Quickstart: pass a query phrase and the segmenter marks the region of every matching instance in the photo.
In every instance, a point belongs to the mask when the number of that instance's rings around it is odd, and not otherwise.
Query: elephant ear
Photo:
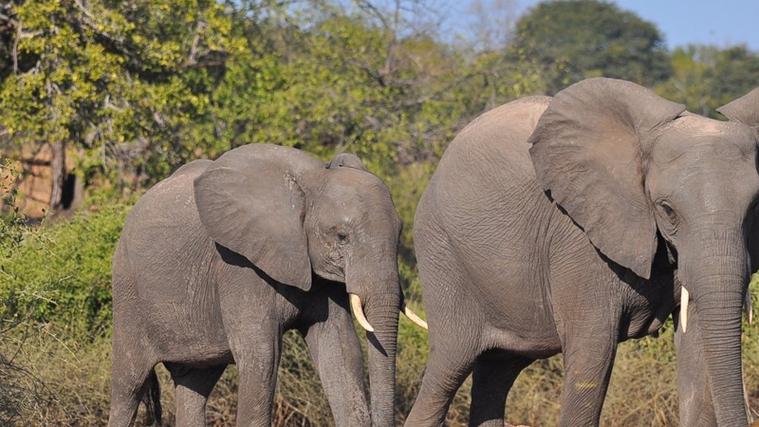
[[[754,89],[747,94],[717,109],[718,111],[732,121],[739,122],[759,130],[759,87]],[[753,213],[754,217],[748,240],[748,247],[751,264],[751,273],[756,272],[759,267],[759,216],[755,210]]]
[[[319,161],[295,149],[261,144],[252,144],[229,151],[213,162],[204,173],[197,177],[194,182],[195,199],[201,221],[211,238],[219,244],[243,256],[274,280],[306,290],[311,287],[311,268],[306,235],[303,224],[305,213],[305,196],[298,183],[301,174],[307,169],[323,167]]]
[[[644,187],[644,160],[652,140],[652,130],[682,114],[686,107],[661,98],[648,89],[627,81],[604,78],[595,78],[579,82],[558,93],[543,114],[529,140],[532,145],[530,152],[538,181],[551,196],[585,232],[592,244],[610,259],[644,278],[650,278],[651,266],[657,245],[655,217]]]
[[[328,169],[332,169],[340,167],[348,167],[365,171],[367,170],[363,164],[359,157],[354,154],[350,153],[340,153],[335,156],[327,166]]]
[[[717,111],[733,121],[739,122],[755,128],[759,127],[759,86],[747,94],[721,107],[717,108]]]

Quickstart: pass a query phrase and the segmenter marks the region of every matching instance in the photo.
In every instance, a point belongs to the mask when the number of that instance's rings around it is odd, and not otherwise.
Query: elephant
[[[112,350],[112,392],[109,425],[114,427],[132,425],[140,400],[146,401],[150,413],[160,422],[160,394],[154,366],[163,362],[176,386],[177,426],[205,426],[205,401],[228,363],[236,363],[239,373],[237,425],[271,426],[276,377],[284,331],[297,329],[305,338],[338,426],[389,426],[393,424],[396,342],[399,309],[419,323],[420,319],[405,307],[398,277],[397,248],[401,225],[388,189],[380,179],[366,170],[358,156],[340,153],[328,166],[299,149],[265,144],[249,144],[228,151],[215,160],[197,160],[187,164],[143,194],[128,215],[112,261],[113,321]],[[370,408],[365,393],[361,349],[348,306],[367,333]]]
[[[559,420],[561,426],[598,425],[618,342],[656,333],[671,313],[675,322],[681,423],[688,426],[747,426],[748,419],[742,391],[741,319],[750,269],[756,271],[759,235],[749,232],[756,212],[759,177],[757,170],[759,89],[719,109],[729,121],[699,116],[635,83],[607,78],[593,78],[571,85],[552,97],[525,97],[486,112],[467,125],[447,147],[418,205],[414,222],[414,242],[429,332],[430,351],[420,390],[404,425],[415,427],[441,425],[457,388],[472,373],[470,425],[503,426],[506,396],[519,372],[533,361],[562,353],[565,371]]]

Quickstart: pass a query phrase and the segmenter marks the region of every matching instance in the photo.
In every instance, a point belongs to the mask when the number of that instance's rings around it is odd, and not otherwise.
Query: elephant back
[[[519,99],[488,111],[475,119],[460,132],[447,148],[431,180],[431,184],[425,193],[425,204],[432,210],[442,214],[449,213],[454,216],[457,209],[466,210],[477,206],[483,198],[481,192],[503,193],[513,187],[515,191],[532,186],[538,191],[535,181],[535,173],[529,155],[528,139],[549,103],[550,97],[537,96]]]
[[[197,265],[200,260],[186,258],[211,257],[213,248],[212,242],[208,237],[200,221],[195,205],[193,189],[193,180],[202,173],[213,163],[209,160],[197,160],[183,166],[170,176],[154,186],[143,195],[128,214],[122,234],[118,256],[124,259],[119,261],[124,267],[137,287],[137,291],[141,300],[170,303],[171,293],[164,289],[168,284],[177,282],[173,277],[185,275],[199,280],[202,272],[189,272],[187,266]]]

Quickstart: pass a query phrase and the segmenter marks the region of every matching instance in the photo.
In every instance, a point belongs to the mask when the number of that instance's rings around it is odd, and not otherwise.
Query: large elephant
[[[417,427],[441,424],[456,389],[473,370],[471,425],[503,425],[505,397],[519,372],[534,360],[563,352],[565,374],[560,421],[561,426],[598,425],[618,342],[654,333],[671,313],[681,313],[676,328],[681,390],[684,394],[681,415],[683,425],[747,426],[741,379],[741,309],[746,295],[749,270],[746,236],[755,210],[759,181],[756,164],[759,117],[759,93],[755,91],[721,109],[731,121],[719,121],[686,112],[685,108],[631,82],[600,78],[580,82],[551,97],[528,97],[484,113],[463,130],[448,147],[417,209],[414,238],[429,328],[430,352],[422,386],[405,425]]]
[[[392,426],[398,312],[404,308],[397,267],[397,244],[401,225],[387,188],[377,177],[366,171],[357,156],[340,154],[327,166],[304,152],[290,148],[255,143],[231,150],[214,161],[200,160],[189,163],[145,193],[129,214],[113,260],[113,342],[112,395],[109,426],[131,425],[141,399],[151,403],[154,414],[160,420],[160,396],[153,366],[162,362],[170,372],[176,386],[177,426],[205,426],[205,405],[209,394],[227,364],[236,362],[239,372],[238,425],[269,426],[283,332],[295,328],[304,335],[338,425],[350,426]],[[361,351],[348,306],[366,331],[369,344],[370,413],[364,390]]]

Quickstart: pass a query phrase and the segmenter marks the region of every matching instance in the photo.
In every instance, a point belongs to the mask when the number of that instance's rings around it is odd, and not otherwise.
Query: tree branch
[[[190,51],[187,59],[185,62],[185,66],[189,66],[196,65],[197,63],[196,57],[200,40],[201,39],[202,31],[206,28],[207,24],[202,20],[198,20],[194,33],[193,39],[191,45]]]

